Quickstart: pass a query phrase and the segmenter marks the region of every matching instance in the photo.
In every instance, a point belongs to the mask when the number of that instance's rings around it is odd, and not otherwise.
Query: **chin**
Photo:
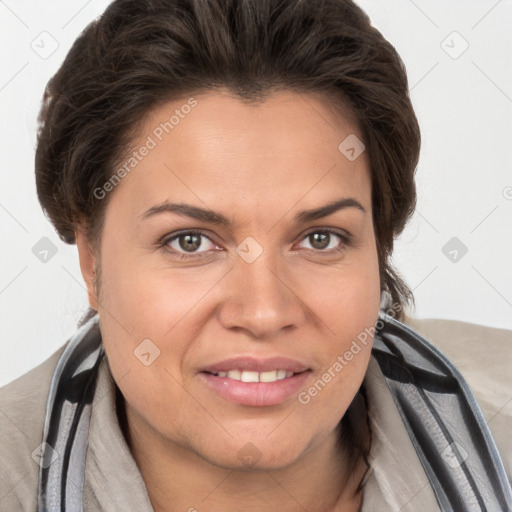
[[[227,446],[222,449],[212,453],[210,448],[209,453],[205,452],[196,452],[202,458],[213,465],[227,470],[247,472],[262,471],[275,471],[286,467],[292,464],[298,460],[305,449],[297,439],[295,443],[292,440],[284,445],[281,439],[277,439],[273,442],[263,438],[254,440],[236,441]]]

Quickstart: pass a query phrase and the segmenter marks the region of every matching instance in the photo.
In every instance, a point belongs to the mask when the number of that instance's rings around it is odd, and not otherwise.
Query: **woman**
[[[81,34],[45,92],[36,157],[36,176],[39,200],[63,241],[76,244],[92,310],[74,337],[44,364],[4,389],[3,409],[9,431],[44,443],[20,458],[18,441],[5,449],[9,510],[64,510],[209,511],[264,510],[506,510],[512,503],[509,483],[498,450],[471,391],[453,364],[401,320],[412,294],[389,262],[394,238],[401,232],[415,205],[414,173],[420,146],[419,128],[407,92],[407,81],[401,58],[354,3],[345,1],[117,0]]]

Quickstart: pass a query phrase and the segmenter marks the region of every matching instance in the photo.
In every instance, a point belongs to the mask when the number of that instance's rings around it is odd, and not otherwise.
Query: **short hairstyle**
[[[75,228],[84,221],[87,237],[93,247],[99,244],[108,197],[99,200],[93,192],[111,178],[117,165],[122,162],[142,122],[152,109],[165,102],[224,87],[236,97],[251,103],[262,101],[275,90],[288,90],[300,93],[320,93],[342,110],[348,105],[358,121],[371,167],[372,209],[379,264],[381,291],[387,292],[388,304],[401,320],[403,307],[414,300],[412,293],[390,261],[395,237],[401,233],[415,208],[416,196],[414,177],[420,151],[420,130],[409,96],[405,66],[395,49],[370,22],[368,16],[350,0],[115,0],[98,19],[89,24],[74,43],[60,68],[47,84],[39,117],[35,167],[38,198],[45,213],[65,243],[75,243]]]

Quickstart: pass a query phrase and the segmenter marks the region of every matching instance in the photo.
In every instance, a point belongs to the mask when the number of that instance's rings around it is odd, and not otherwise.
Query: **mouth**
[[[220,371],[216,373],[209,373],[213,376],[231,379],[247,383],[262,382],[268,383],[289,378],[298,373],[281,369],[261,372],[233,369],[235,370],[224,371]]]
[[[235,358],[204,368],[199,374],[203,383],[218,396],[237,404],[258,407],[266,407],[283,403],[294,395],[301,389],[311,373],[311,369],[297,361],[279,357],[270,359],[262,360],[251,358]]]

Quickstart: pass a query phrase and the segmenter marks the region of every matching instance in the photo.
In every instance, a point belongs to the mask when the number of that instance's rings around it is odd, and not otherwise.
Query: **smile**
[[[223,377],[247,383],[262,382],[270,383],[294,376],[294,372],[281,369],[277,370],[263,372],[234,370],[226,371],[220,371],[215,375],[218,377]]]
[[[296,360],[283,357],[278,357],[262,359],[251,357],[235,357],[212,365],[202,368],[198,375],[200,381],[207,391],[213,392],[214,397],[223,399],[236,404],[255,407],[266,407],[278,405],[284,403],[303,389],[312,372],[310,368]]]

